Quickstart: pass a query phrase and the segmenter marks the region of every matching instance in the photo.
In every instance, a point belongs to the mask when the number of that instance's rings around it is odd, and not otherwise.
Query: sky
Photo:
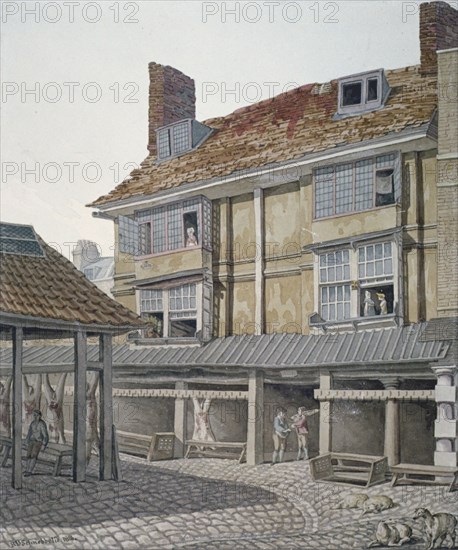
[[[113,255],[113,222],[92,218],[93,209],[84,206],[111,190],[147,156],[148,65],[150,61],[173,66],[196,80],[197,120],[225,115],[239,108],[307,83],[318,82],[382,67],[388,69],[418,64],[420,59],[418,32],[419,1],[255,1],[223,2],[138,0],[133,2],[108,0],[99,1],[27,2],[4,0],[1,5],[1,111],[0,134],[1,172],[0,213],[2,221],[33,225],[39,234],[67,257],[78,239],[90,239],[98,244],[103,256]],[[458,1],[450,1],[451,6],[458,7]]]

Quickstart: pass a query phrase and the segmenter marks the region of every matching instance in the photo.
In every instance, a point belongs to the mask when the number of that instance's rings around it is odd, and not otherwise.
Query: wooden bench
[[[144,457],[151,461],[152,445],[152,436],[117,430],[116,431],[119,451],[126,453]]]
[[[315,481],[324,481],[342,484],[360,485],[366,487],[385,482],[387,469],[388,466],[386,457],[378,456],[331,452],[311,459],[309,462],[311,475]]]
[[[391,486],[399,484],[412,484],[414,483],[440,485],[449,485],[448,492],[458,491],[458,467],[454,467],[401,463],[390,468],[393,474]],[[439,480],[435,477],[451,477],[451,482]],[[424,479],[427,477],[435,479]]]
[[[73,457],[73,450],[72,446],[68,445],[53,443],[49,442],[46,449],[42,449],[39,454],[37,461],[37,463],[45,464],[49,464],[53,466],[53,475],[56,476],[60,475],[63,465],[63,459],[66,457]],[[10,456],[13,444],[12,438],[0,435],[0,446],[3,447],[3,454],[1,464],[3,468],[6,464]],[[28,445],[22,439],[22,446],[23,454],[27,449]]]
[[[237,459],[240,464],[245,457],[247,444],[244,442],[230,442],[212,441],[204,442],[196,440],[186,440],[187,452],[186,450],[185,458],[189,458],[191,455],[218,458],[232,458]]]

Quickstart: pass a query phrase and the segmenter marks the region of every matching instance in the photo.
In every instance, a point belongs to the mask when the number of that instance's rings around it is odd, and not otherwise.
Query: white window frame
[[[358,321],[378,322],[398,316],[402,318],[403,302],[400,294],[402,270],[401,262],[401,243],[396,237],[387,236],[371,240],[344,244],[324,250],[315,251],[314,274],[314,298],[315,310],[321,318],[322,314],[321,289],[326,286],[341,286],[350,283],[350,317],[342,320],[323,320],[331,325],[350,323]],[[373,245],[389,243],[391,243],[392,277],[384,276],[360,279],[359,274],[359,248]],[[360,289],[393,285],[393,313],[383,316],[361,317],[360,312]],[[339,281],[322,282],[320,275],[320,255],[329,254],[345,250],[349,250],[350,270],[350,280],[343,279]]]
[[[339,80],[338,97],[338,114],[343,115],[358,114],[380,108],[384,102],[383,92],[384,72],[382,68],[377,70],[363,73],[346,77]],[[345,85],[361,83],[361,103],[353,105],[343,105],[344,97],[343,92]],[[373,100],[368,100],[369,80],[376,80],[378,81],[377,90],[377,99]]]
[[[149,289],[147,288],[136,290],[137,311],[141,317],[141,315],[147,313],[163,313],[163,331],[162,338],[169,338],[174,339],[177,337],[172,337],[170,333],[170,322],[177,320],[196,320],[196,334],[202,330],[202,282],[195,282],[193,283],[187,283],[166,289]],[[196,308],[191,309],[173,310],[176,311],[188,312],[195,311],[195,316],[188,316],[184,315],[180,317],[171,317],[170,303],[171,299],[170,294],[171,289],[182,287],[188,285],[195,285]],[[142,301],[142,291],[147,291],[150,290],[161,290],[162,294],[162,310],[158,309],[156,311],[150,310],[143,310]]]

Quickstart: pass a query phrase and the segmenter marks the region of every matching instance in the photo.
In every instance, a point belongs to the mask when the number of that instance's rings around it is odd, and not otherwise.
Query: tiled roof
[[[156,165],[154,156],[147,157],[138,169],[134,170],[128,178],[107,195],[100,197],[90,206],[95,206],[143,195],[148,195],[184,184],[229,176],[238,172],[272,165],[300,158],[306,155],[328,150],[338,146],[355,144],[396,133],[430,123],[437,105],[436,76],[427,77],[420,75],[419,66],[387,71],[386,76],[391,88],[390,96],[382,109],[368,113],[334,120],[338,101],[338,79],[326,84],[308,84],[275,97],[238,110],[227,116],[203,121],[215,131],[198,149]]]
[[[38,237],[38,241],[44,252],[44,257],[13,254],[0,254],[0,314],[11,314],[66,321],[88,325],[100,325],[114,327],[138,326],[142,323],[137,315],[107,296],[93,284],[65,258]]]
[[[226,367],[256,367],[277,369],[328,366],[363,365],[393,363],[438,361],[446,357],[452,343],[440,340],[424,342],[421,338],[427,328],[428,322],[403,327],[347,333],[336,333],[321,335],[276,334],[255,336],[249,335],[218,338],[203,346],[142,346],[116,345],[113,350],[113,363],[115,367],[181,367],[185,368],[221,366]],[[72,362],[73,348],[68,346],[33,346],[24,349],[24,364],[32,367],[34,363],[59,364]],[[0,349],[0,366],[8,366],[11,362],[11,350]],[[89,346],[88,359],[97,360],[97,346]]]

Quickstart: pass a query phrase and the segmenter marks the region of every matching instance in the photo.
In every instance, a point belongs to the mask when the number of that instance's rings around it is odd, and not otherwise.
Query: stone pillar
[[[254,465],[262,463],[264,459],[264,421],[264,372],[254,369],[249,372],[248,387],[248,415],[247,438],[247,465]]]
[[[22,374],[23,352],[23,328],[12,328],[13,352],[13,388],[12,403],[13,407],[12,412],[12,435],[13,439],[12,456],[12,487],[18,489],[22,489],[22,468],[21,459],[22,437]]]
[[[74,384],[74,400],[73,439],[73,482],[82,482],[86,480],[86,435],[87,399],[86,394],[87,374],[87,334],[79,330],[75,336],[75,361]]]
[[[396,398],[389,398],[385,401],[385,427],[384,450],[384,454],[388,459],[388,465],[392,466],[400,463],[400,400]],[[399,380],[395,378],[382,381],[386,390],[395,390],[399,388]]]
[[[187,410],[188,400],[183,398],[175,398],[175,405],[174,428],[175,437],[174,452],[174,458],[183,458],[185,453],[185,446],[187,427]],[[175,389],[180,390],[184,390],[188,388],[188,383],[181,381],[175,383]]]
[[[319,451],[321,455],[332,451],[332,401],[330,400],[320,400],[320,417],[319,440]],[[322,373],[320,376],[320,390],[332,390],[332,375],[329,373]]]
[[[458,443],[457,414],[458,402],[457,393],[458,371],[456,366],[446,366],[442,367],[432,367],[437,379],[437,384],[435,387],[435,398],[437,406],[437,418],[435,424],[435,428],[436,450],[434,454],[434,464],[438,466],[452,466],[456,467],[458,464],[457,456]]]

